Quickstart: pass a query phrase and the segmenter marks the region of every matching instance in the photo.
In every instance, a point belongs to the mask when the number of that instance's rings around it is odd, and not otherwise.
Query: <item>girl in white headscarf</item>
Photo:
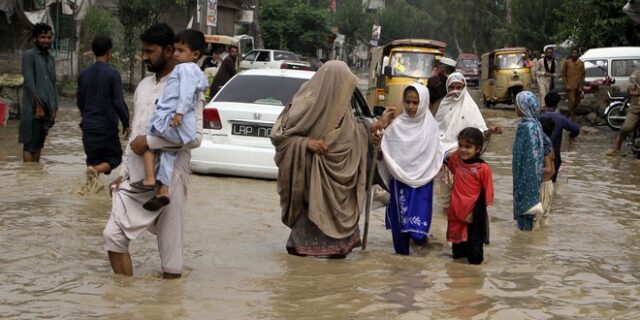
[[[488,128],[477,105],[469,94],[465,77],[460,72],[455,72],[450,75],[447,80],[447,96],[442,100],[435,117],[441,132],[440,139],[446,151],[458,149],[458,135],[464,128],[473,127],[482,131],[487,139],[493,133],[500,133],[503,131],[499,128]]]
[[[421,84],[413,84],[405,89],[403,99],[404,103],[403,111],[389,126],[385,132],[381,144],[383,159],[379,167],[380,174],[391,193],[390,201],[387,207],[386,224],[392,232],[394,247],[397,254],[409,255],[409,245],[411,239],[420,244],[425,243],[431,226],[433,191],[433,181],[442,166],[444,153],[439,142],[439,133],[438,126],[429,109],[429,90]]]

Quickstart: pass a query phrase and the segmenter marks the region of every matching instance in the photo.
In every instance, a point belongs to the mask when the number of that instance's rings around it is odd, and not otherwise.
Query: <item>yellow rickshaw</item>
[[[517,48],[506,48],[498,49],[482,55],[481,62],[482,67],[480,85],[485,106],[490,107],[499,102],[513,104],[515,101],[515,97],[520,91],[532,89],[532,74],[527,56],[527,49],[521,47]]]
[[[392,41],[386,45],[373,48],[369,73],[369,80],[367,96],[367,103],[372,107],[394,106],[399,114],[402,108],[402,95],[407,86],[416,82],[426,85],[434,67],[434,62],[442,57],[446,48],[446,43],[427,39],[402,39]]]

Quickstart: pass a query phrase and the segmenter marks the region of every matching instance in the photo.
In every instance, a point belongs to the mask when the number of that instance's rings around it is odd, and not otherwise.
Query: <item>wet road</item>
[[[512,216],[510,163],[515,121],[512,110],[483,110],[490,125],[505,126],[505,133],[494,138],[484,158],[493,168],[496,193],[495,207],[489,211],[492,218],[492,242],[485,250],[485,263],[476,267],[452,260],[445,238],[446,216],[438,211],[434,215],[433,235],[427,248],[415,248],[410,257],[394,256],[389,233],[384,229],[383,208],[374,210],[367,252],[357,250],[344,261],[293,257],[283,250],[289,230],[280,223],[278,200],[274,181],[192,175],[186,224],[185,273],[181,280],[161,281],[155,239],[148,233],[131,245],[135,274],[131,279],[112,275],[102,244],[102,229],[109,215],[110,201],[106,192],[87,197],[74,194],[83,177],[84,166],[77,111],[71,107],[62,110],[60,122],[52,129],[40,164],[22,164],[15,120],[0,130],[0,244],[0,318],[17,319],[51,318],[58,319],[108,318],[113,319],[527,319],[640,319],[640,237],[640,162],[629,157],[608,158],[603,155],[614,133],[603,127],[581,136],[573,146],[564,145],[566,165],[561,171],[552,210],[550,226],[530,234],[517,231]]]

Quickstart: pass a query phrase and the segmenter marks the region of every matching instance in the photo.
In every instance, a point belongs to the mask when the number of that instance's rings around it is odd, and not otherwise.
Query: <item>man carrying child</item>
[[[164,278],[177,278],[181,276],[183,264],[183,238],[184,214],[186,207],[190,154],[190,149],[199,147],[202,136],[202,112],[204,105],[204,94],[198,93],[195,107],[195,139],[187,145],[176,144],[157,136],[145,135],[156,109],[156,102],[162,97],[170,75],[176,64],[174,56],[174,31],[165,24],[155,24],[141,34],[143,58],[148,70],[156,74],[142,80],[136,90],[134,98],[134,117],[132,125],[132,136],[135,137],[128,146],[122,164],[121,176],[109,184],[113,199],[111,214],[103,232],[105,248],[108,252],[110,262],[115,274],[133,275],[132,261],[129,252],[129,242],[139,237],[148,230],[156,235]],[[131,183],[144,179],[144,166],[142,154],[149,149],[156,150],[169,148],[177,153],[171,182],[168,186],[171,191],[171,202],[160,210],[151,212],[143,209],[142,205],[156,195],[154,191],[147,191],[131,187]]]

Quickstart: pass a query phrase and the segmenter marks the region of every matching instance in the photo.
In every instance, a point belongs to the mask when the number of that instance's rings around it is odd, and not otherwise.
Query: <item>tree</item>
[[[343,0],[337,2],[337,6],[335,14],[333,16],[333,24],[337,27],[338,33],[345,35],[346,42],[351,46],[355,46],[358,41],[366,42],[370,39],[371,25],[367,24],[368,20],[366,15],[365,15],[366,1],[358,0]]]
[[[554,37],[558,30],[558,20],[557,11],[553,8],[557,6],[557,0],[539,0],[535,1],[525,0],[511,0],[511,24],[506,24],[499,28],[499,39],[507,46],[523,46],[532,49],[541,50],[546,44],[554,43]]]
[[[559,31],[556,36],[556,40],[560,42],[567,39],[571,40],[575,45],[584,48],[616,46],[635,45],[639,43],[640,37],[640,33],[639,29],[627,15],[621,9],[628,0],[611,0],[607,1],[591,0],[564,0],[558,11],[561,21],[558,27]]]
[[[129,64],[129,91],[133,91],[135,60],[135,56],[138,51],[139,46],[138,35],[151,25],[157,22],[159,17],[162,12],[168,11],[172,8],[178,5],[184,5],[186,0],[118,0],[117,4],[118,14],[118,18],[124,29],[123,42],[124,50],[124,54]]]
[[[322,46],[330,33],[327,12],[321,9],[315,8],[300,0],[262,0],[259,13],[261,24],[262,36],[266,46],[270,48],[275,48],[285,50],[289,50],[310,56],[315,55],[316,50]]]

